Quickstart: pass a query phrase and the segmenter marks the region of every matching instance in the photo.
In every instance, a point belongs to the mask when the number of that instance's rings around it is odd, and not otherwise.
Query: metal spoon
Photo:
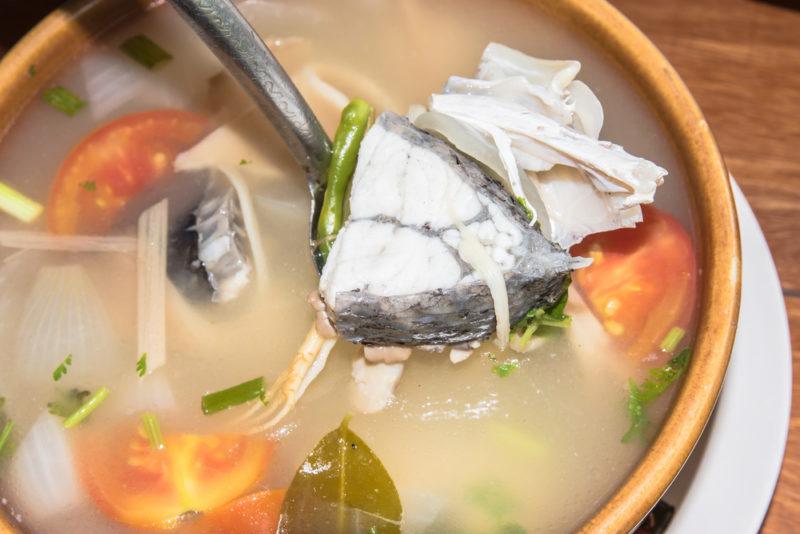
[[[330,157],[331,143],[313,112],[277,60],[254,30],[230,0],[168,0],[183,17],[243,88],[254,100],[282,137],[296,161],[305,171],[312,203],[310,220],[309,243],[316,268],[320,272],[323,264],[321,256],[316,253],[316,228],[325,189],[325,172]]]

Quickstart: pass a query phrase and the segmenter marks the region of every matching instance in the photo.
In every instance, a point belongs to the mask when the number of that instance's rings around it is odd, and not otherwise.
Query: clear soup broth
[[[191,301],[168,287],[166,301],[166,365],[141,380],[137,373],[137,252],[70,252],[0,247],[0,335],[7,341],[0,355],[0,389],[6,417],[14,421],[9,448],[0,460],[0,494],[5,511],[26,530],[41,532],[137,532],[97,503],[84,473],[86,450],[101,456],[124,445],[134,435],[143,409],[156,413],[164,435],[233,433],[247,406],[206,417],[200,410],[200,396],[263,375],[268,384],[286,368],[315,316],[305,297],[319,284],[307,247],[308,195],[304,177],[264,119],[222,73],[222,67],[170,8],[162,5],[111,30],[65,68],[52,85],[63,85],[85,100],[85,107],[69,117],[37,98],[23,113],[0,144],[0,179],[45,206],[58,168],[78,141],[103,124],[129,113],[164,108],[187,110],[209,118],[211,127],[233,123],[242,143],[205,155],[233,163],[251,193],[265,259],[263,280],[242,299],[226,304]],[[528,532],[572,532],[596,512],[633,469],[660,424],[674,391],[670,390],[647,409],[652,423],[644,439],[621,442],[631,423],[627,410],[630,378],[640,382],[658,361],[630,358],[612,342],[577,295],[567,307],[573,326],[550,337],[533,353],[516,357],[513,373],[496,372],[498,363],[509,357],[488,340],[465,361],[454,365],[446,355],[415,351],[406,365],[392,404],[376,414],[355,414],[349,426],[372,448],[392,478],[402,501],[404,532],[499,532],[506,527]],[[485,44],[494,40],[538,57],[580,60],[580,78],[595,91],[606,112],[601,136],[669,170],[655,205],[673,215],[691,235],[693,227],[682,167],[662,125],[616,65],[590,43],[524,1],[441,0],[436,2],[343,0],[337,1],[242,1],[241,10],[282,61],[332,136],[338,122],[342,96],[366,98],[378,113],[389,108],[403,115],[413,103],[425,103],[452,73],[471,77]],[[286,488],[314,445],[353,411],[351,365],[362,349],[340,340],[322,372],[289,415],[268,433],[272,457],[245,493]],[[95,392],[104,385],[112,393],[81,425],[65,431],[67,451],[44,441],[39,456],[63,455],[78,489],[67,499],[32,492],[25,477],[42,477],[51,468],[33,452],[23,467],[15,457],[30,430],[47,417],[47,406],[73,388]],[[119,43],[141,33],[171,53],[171,61],[147,71],[119,50]],[[0,231],[46,231],[47,214],[28,224],[0,216]],[[71,352],[72,364],[57,382],[51,373]],[[176,527],[190,532],[196,517],[186,516]]]

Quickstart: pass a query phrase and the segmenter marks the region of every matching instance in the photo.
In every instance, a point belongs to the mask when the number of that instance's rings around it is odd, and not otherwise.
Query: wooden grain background
[[[707,116],[729,166],[748,198],[764,230],[780,274],[790,320],[793,343],[794,400],[786,457],[776,492],[763,526],[764,534],[800,532],[800,371],[800,260],[800,0],[761,2],[753,0],[610,0],[658,45],[687,83]],[[9,47],[46,12],[60,2],[56,0],[0,0],[0,53]]]
[[[763,533],[800,533],[800,336],[800,176],[800,0],[770,3],[747,0],[610,0],[654,41],[679,72],[700,104],[715,134],[728,165],[750,202],[769,242],[780,276],[789,316],[793,345],[793,405],[787,449],[778,486],[763,526]]]

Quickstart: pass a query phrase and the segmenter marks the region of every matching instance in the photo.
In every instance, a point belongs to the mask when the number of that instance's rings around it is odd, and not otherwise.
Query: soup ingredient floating
[[[674,382],[678,380],[687,367],[691,356],[691,350],[687,347],[662,367],[650,369],[648,378],[638,385],[634,380],[629,380],[629,387],[628,410],[631,421],[631,426],[622,439],[623,442],[629,442],[636,438],[644,439],[646,431],[651,423],[645,410],[649,405],[669,388]]]
[[[437,131],[460,149],[488,166],[509,185],[515,196],[521,198],[540,217],[545,236],[565,248],[594,233],[632,226],[643,219],[639,205],[652,202],[657,188],[668,171],[647,160],[627,153],[622,147],[598,139],[603,120],[602,106],[588,86],[574,79],[581,67],[580,62],[543,60],[496,43],[490,43],[483,52],[476,80],[451,76],[444,88],[444,93],[432,95],[428,113],[415,114],[416,126]]]
[[[172,172],[172,163],[176,155],[198,141],[207,129],[207,119],[200,115],[180,110],[156,110],[123,116],[95,130],[74,147],[62,164],[52,186],[47,206],[47,224],[50,231],[59,234],[104,234],[111,228],[120,209],[146,186]],[[88,191],[80,185],[88,181],[95,182],[95,191]]]
[[[8,214],[25,223],[31,223],[40,216],[44,209],[42,205],[9,186],[0,181],[0,210]]]
[[[337,238],[321,276],[319,288],[336,331],[351,342],[385,346],[452,345],[486,338],[496,331],[507,339],[510,323],[519,321],[532,307],[550,306],[561,296],[566,276],[578,262],[546,239],[530,224],[524,209],[476,164],[439,139],[412,126],[408,120],[386,111],[364,137],[350,195],[350,216]]]
[[[272,456],[273,445],[265,439],[231,435],[166,434],[163,438],[163,447],[154,448],[147,437],[129,430],[115,433],[113,445],[105,429],[105,435],[87,432],[81,435],[75,450],[81,478],[91,498],[110,517],[129,526],[144,528],[174,527],[181,515],[187,512],[202,512],[212,510],[238,497],[249,489],[263,477]]]
[[[644,221],[633,229],[625,229],[591,236],[572,249],[573,254],[587,255],[593,259],[592,265],[575,273],[576,286],[610,335],[620,344],[630,358],[635,361],[654,354],[663,357],[658,349],[660,344],[674,328],[685,330],[689,325],[695,301],[697,278],[696,260],[690,236],[672,216],[656,208],[644,207]]]
[[[402,510],[400,499],[391,477],[375,453],[349,427],[350,418],[346,417],[338,428],[323,437],[301,465],[287,491],[281,512],[278,532],[325,532],[332,533],[365,532],[399,533]]]

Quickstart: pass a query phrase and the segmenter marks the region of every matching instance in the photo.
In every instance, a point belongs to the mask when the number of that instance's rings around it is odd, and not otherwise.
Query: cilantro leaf
[[[88,192],[94,192],[96,189],[96,182],[87,180],[88,181],[81,182],[80,181],[79,186],[83,189]]]
[[[59,399],[47,403],[48,412],[59,417],[66,418],[76,411],[90,395],[90,391],[73,388],[68,391],[60,393]]]
[[[628,443],[637,437],[644,438],[645,432],[650,423],[645,408],[667,390],[683,373],[688,365],[691,355],[691,349],[687,348],[671,359],[663,366],[649,370],[649,377],[640,384],[636,384],[631,378],[629,382],[629,391],[627,407],[631,423],[630,427],[622,438],[622,443]]]
[[[147,354],[145,351],[138,360],[136,364],[136,370],[139,377],[143,377],[147,372]]]
[[[62,377],[63,375],[67,374],[68,370],[72,363],[72,355],[68,354],[66,358],[56,367],[52,374],[53,380],[58,382]]]
[[[497,364],[492,367],[492,371],[499,377],[504,378],[510,375],[514,371],[520,367],[519,363],[516,359],[512,359],[499,364]]]

